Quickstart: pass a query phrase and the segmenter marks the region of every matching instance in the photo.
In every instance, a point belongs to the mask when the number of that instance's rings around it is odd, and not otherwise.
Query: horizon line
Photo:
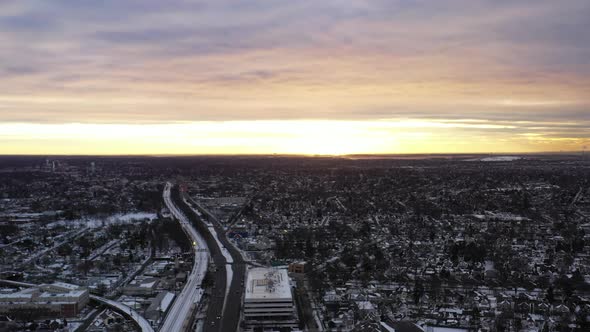
[[[409,152],[403,153],[364,153],[342,154],[311,154],[289,153],[226,153],[215,153],[201,154],[197,153],[177,154],[51,154],[6,154],[0,153],[0,158],[5,157],[155,157],[247,157],[316,157],[320,158],[325,157],[368,157],[407,156],[456,156],[487,155],[533,155],[560,154],[564,155],[577,154],[586,154],[586,151],[541,151],[519,152],[419,152],[413,153]]]

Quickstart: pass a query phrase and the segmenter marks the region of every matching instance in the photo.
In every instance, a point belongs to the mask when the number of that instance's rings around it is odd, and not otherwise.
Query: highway
[[[227,280],[230,289],[225,292],[225,305],[223,308],[223,331],[233,332],[237,331],[240,320],[240,313],[242,302],[242,296],[244,292],[244,288],[246,267],[246,263],[238,249],[227,239],[226,233],[218,219],[194,200],[185,194],[185,199],[198,209],[200,213],[206,217],[213,227],[217,243],[221,242],[223,251],[226,255],[222,255],[228,267],[232,269],[231,280]],[[231,257],[226,259],[228,253]]]
[[[179,209],[192,223],[205,240],[215,267],[213,271],[213,284],[207,309],[205,322],[203,328],[204,332],[230,331],[235,332],[235,330],[227,329],[221,325],[225,323],[225,316],[222,318],[227,290],[227,283],[228,275],[226,266],[227,262],[217,241],[208,226],[199,216],[180,196],[179,187],[174,187],[171,191],[171,198],[174,203]]]
[[[141,331],[146,332],[152,332],[154,331],[149,322],[142,316],[138,312],[123,304],[119,302],[93,295],[90,295],[90,298],[97,301],[107,305],[113,308],[115,308],[127,315],[131,317],[141,329]]]
[[[181,292],[176,297],[171,307],[168,311],[161,327],[159,331],[186,331],[190,326],[194,309],[201,299],[203,292],[201,285],[206,274],[208,263],[208,248],[205,239],[196,230],[188,218],[178,207],[173,201],[171,197],[171,183],[167,183],[163,193],[163,198],[167,207],[181,225],[183,229],[193,244],[193,249],[195,257],[193,267]]]

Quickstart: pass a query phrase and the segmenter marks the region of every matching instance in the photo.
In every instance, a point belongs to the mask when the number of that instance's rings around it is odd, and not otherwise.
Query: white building
[[[298,329],[297,315],[293,300],[288,274],[286,269],[261,268],[253,268],[248,271],[247,280],[245,287],[245,296],[243,310],[244,327],[248,330],[258,330],[273,331],[282,328],[287,328]]]

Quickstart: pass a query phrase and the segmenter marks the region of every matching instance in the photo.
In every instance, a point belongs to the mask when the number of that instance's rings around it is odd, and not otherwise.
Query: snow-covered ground
[[[76,331],[83,323],[81,322],[68,322],[68,326],[66,327],[67,331],[72,332]]]
[[[149,220],[153,220],[157,218],[157,215],[154,213],[140,212],[133,212],[135,213],[117,214],[102,218],[98,217],[94,217],[86,218],[75,220],[62,220],[53,222],[47,225],[50,227],[61,226],[84,226],[94,228],[102,227],[109,224],[130,223],[137,221],[148,219]]]
[[[516,156],[493,156],[489,157],[472,159],[467,159],[467,161],[473,161],[492,162],[507,162],[514,161],[522,159],[522,157]]]
[[[253,264],[256,265],[257,263],[252,261],[252,259],[249,254],[239,247],[235,240],[231,239],[228,240],[233,244],[234,248],[238,251],[244,260]]]
[[[506,221],[521,221],[530,220],[529,218],[507,212],[494,212],[486,211],[485,214],[473,214],[472,216],[478,219],[483,220],[492,219],[496,219]]]

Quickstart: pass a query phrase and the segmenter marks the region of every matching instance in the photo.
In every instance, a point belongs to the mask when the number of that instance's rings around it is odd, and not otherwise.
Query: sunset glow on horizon
[[[561,151],[573,151],[585,142],[581,138],[571,137],[554,138],[545,136],[539,124],[530,122],[511,124],[501,124],[475,120],[442,121],[438,120],[404,120],[356,121],[328,120],[261,120],[257,121],[214,121],[171,124],[145,124],[141,125],[125,124],[37,124],[15,123],[0,125],[2,141],[9,143],[1,147],[6,154],[23,154],[23,149],[28,154],[134,155],[155,154],[282,154],[315,155],[443,153],[532,152],[546,152],[559,147]],[[561,128],[576,127],[574,123],[553,124]],[[524,131],[513,137],[504,133]],[[51,145],[52,149],[48,154],[46,145]]]
[[[410,153],[459,153],[577,151],[590,144],[590,35],[590,3],[584,0],[499,2],[486,0],[412,1],[247,1],[106,1],[102,2],[9,0],[0,3],[0,154],[303,154],[320,155]]]

